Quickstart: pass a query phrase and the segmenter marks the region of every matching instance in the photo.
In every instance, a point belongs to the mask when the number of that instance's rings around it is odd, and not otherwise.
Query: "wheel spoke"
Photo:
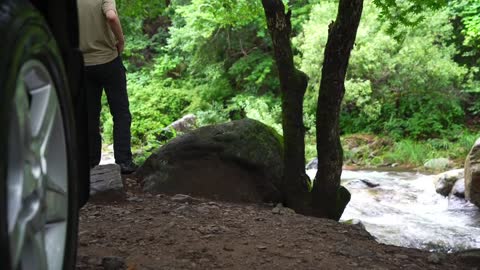
[[[48,178],[47,182],[46,205],[47,211],[46,223],[48,224],[65,221],[67,220],[67,216],[68,208],[67,210],[68,202],[68,198],[67,194],[62,187],[57,186],[54,182],[49,179]]]
[[[48,85],[29,91],[32,97],[32,101],[30,109],[32,132],[34,139],[35,148],[34,149],[35,153],[39,156],[43,155],[47,144],[51,135],[52,128],[58,108],[58,101],[52,85],[48,84]]]
[[[47,185],[52,189],[60,192],[67,193],[67,184],[68,174],[67,169],[68,165],[68,161],[66,157],[66,146],[64,138],[64,128],[60,112],[58,110],[53,123],[51,135],[45,146],[45,150],[42,157],[42,163],[44,167],[44,173],[47,175],[48,179]]]
[[[15,107],[14,114],[16,117],[18,132],[17,136],[22,147],[26,147],[22,150],[27,150],[30,144],[31,137],[31,131],[29,123],[29,100],[27,96],[27,89],[24,81],[20,80],[17,83],[15,95]]]
[[[28,163],[24,165],[22,193],[22,200],[24,200],[30,196],[39,189],[41,183],[40,182],[41,172],[39,168],[34,168],[30,163],[29,165]]]
[[[26,224],[21,222],[17,222],[14,227],[9,236],[10,238],[10,248],[13,267],[15,270],[17,265],[19,265],[23,248],[25,244],[26,228]]]
[[[45,233],[43,230],[38,232],[31,232],[31,233],[26,246],[24,248],[24,252],[22,260],[22,269],[29,269],[48,270],[48,262],[45,241]]]
[[[9,231],[12,231],[16,220],[18,219],[22,205],[22,199],[24,194],[25,162],[29,152],[30,130],[28,122],[28,114],[29,106],[24,81],[18,80],[14,100],[15,105],[12,113],[12,117],[9,128],[9,139],[8,144],[12,150],[8,151],[8,172],[7,187],[8,191],[7,195],[8,199],[8,225]]]
[[[62,269],[63,260],[59,260],[58,258],[63,258],[64,256],[66,246],[66,241],[65,236],[67,232],[67,222],[59,222],[61,223],[50,224],[47,228],[45,236],[45,243],[47,258],[52,258],[48,262],[50,269]]]

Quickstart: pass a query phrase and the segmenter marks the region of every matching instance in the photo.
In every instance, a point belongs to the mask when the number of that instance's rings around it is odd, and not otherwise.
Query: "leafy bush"
[[[257,120],[275,129],[276,133],[283,134],[281,116],[281,110],[280,101],[278,97],[271,95],[265,95],[261,96],[249,95],[244,94],[235,96],[230,102],[228,109],[231,110],[239,110],[244,111],[245,116],[249,118]]]
[[[347,77],[346,90],[341,117],[341,128],[344,133],[368,132],[385,133],[397,138],[408,137],[422,139],[433,137],[448,136],[456,132],[463,123],[464,115],[462,104],[462,92],[467,71],[453,60],[455,53],[454,48],[446,43],[447,37],[453,33],[446,10],[422,14],[426,19],[413,28],[399,27],[395,36],[387,34],[388,26],[375,18],[379,11],[368,1],[365,5],[364,14],[358,33],[355,47],[352,53]],[[335,1],[326,1],[313,7],[309,20],[304,24],[304,32],[294,40],[300,51],[297,61],[310,78],[310,87],[318,90],[321,74],[321,67],[323,56],[318,52],[323,52],[328,32],[327,26],[335,12],[337,6]],[[309,99],[316,96],[308,94]]]
[[[132,136],[132,144],[138,147],[144,147],[156,141],[156,137],[162,129],[174,121],[182,117],[183,111],[187,108],[191,101],[191,97],[187,91],[180,89],[172,89],[164,88],[161,83],[152,83],[144,85],[140,84],[136,84],[134,80],[137,74],[128,74],[128,88],[129,92],[130,108],[132,115],[132,124],[131,128]],[[107,113],[108,110],[105,98],[104,100],[104,108],[102,111],[103,128],[104,140],[108,143],[112,143],[112,132],[113,122]]]
[[[277,92],[280,86],[274,61],[270,54],[257,50],[233,63],[233,64],[228,70],[228,74],[233,80],[237,89],[242,89],[253,93],[258,92],[262,93],[269,92]]]

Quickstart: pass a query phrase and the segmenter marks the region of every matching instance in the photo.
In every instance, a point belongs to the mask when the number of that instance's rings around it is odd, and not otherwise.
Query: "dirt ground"
[[[140,192],[135,180],[126,178],[128,191],[126,200],[122,202],[88,204],[81,210],[80,219],[77,266],[77,270],[96,269],[126,269],[130,270],[153,269],[478,269],[476,264],[467,265],[455,255],[441,254],[434,254],[423,251],[379,244],[365,231],[357,225],[346,225],[327,220],[299,215],[289,209],[270,205],[256,205],[236,204],[178,195],[173,196],[144,194]]]

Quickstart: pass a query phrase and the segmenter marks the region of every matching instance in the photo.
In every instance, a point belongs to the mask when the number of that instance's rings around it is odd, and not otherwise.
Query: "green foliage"
[[[175,12],[174,26],[171,30],[171,37],[169,41],[169,47],[185,52],[192,53],[204,44],[214,39],[219,30],[224,29],[229,29],[233,30],[253,24],[264,25],[263,14],[263,10],[260,1],[240,0],[226,0],[222,1],[212,0],[193,0],[187,4],[178,3],[181,1],[172,1],[172,8]]]
[[[254,96],[256,95],[244,95],[236,95],[230,102],[229,110],[239,109],[245,112],[245,116],[249,118],[257,120],[273,128],[278,134],[283,134],[281,123],[281,112],[280,99],[272,95]]]
[[[464,45],[480,49],[480,2],[476,0],[452,0],[449,4],[455,16],[458,16],[462,22],[463,26],[462,32],[464,36]]]
[[[454,34],[451,38],[451,42],[456,46],[457,50],[456,58],[458,62],[469,68],[469,75],[467,79],[465,92],[467,96],[466,105],[468,115],[478,116],[480,109],[480,72],[478,67],[480,63],[480,2],[475,0],[454,0],[449,2],[449,8],[451,16],[451,20],[455,30]]]
[[[378,120],[381,113],[381,105],[379,100],[375,100],[372,96],[373,91],[371,81],[366,81],[348,80],[345,85],[346,89],[345,95],[343,103],[344,103],[341,119],[344,132],[349,133],[360,130],[366,131],[369,127],[371,122]]]
[[[431,10],[437,10],[446,6],[449,0],[373,0],[373,2],[379,9],[380,18],[389,23],[390,25],[388,29],[390,33],[395,32],[397,27],[402,25],[405,26],[415,26],[424,20],[426,11]]]
[[[242,88],[247,91],[264,93],[280,88],[278,79],[273,76],[278,74],[272,71],[276,69],[274,61],[269,54],[257,50],[246,56],[241,58],[232,65],[228,70],[228,74],[235,84],[236,88]]]
[[[364,9],[364,15],[358,32],[356,44],[351,56],[341,119],[341,126],[344,133],[367,132],[387,133],[396,138],[410,137],[415,138],[425,138],[448,135],[463,123],[462,93],[463,83],[468,71],[453,61],[455,49],[444,41],[452,32],[447,12],[438,10],[435,14],[421,13],[426,18],[414,27],[399,27],[398,31],[403,33],[402,40],[387,33],[388,26],[375,19],[378,9],[367,2]],[[313,7],[310,19],[304,26],[304,33],[298,36],[294,41],[301,53],[297,58],[302,70],[310,76],[310,88],[318,89],[321,76],[321,67],[323,56],[317,53],[323,51],[328,33],[326,26],[331,19],[337,7],[335,2],[325,2]],[[309,94],[309,98],[315,97]]]
[[[125,36],[125,48],[123,56],[131,61],[126,62],[127,68],[132,71],[137,69],[137,65],[143,65],[146,60],[146,55],[156,51],[156,46],[158,35],[151,37],[148,36],[146,32],[145,25],[146,20],[153,18],[157,18],[166,12],[166,1],[127,0],[117,0],[116,2],[122,25]]]
[[[186,90],[166,88],[159,82],[152,82],[143,85],[134,82],[138,74],[134,73],[128,75],[128,85],[129,91],[130,109],[132,116],[132,124],[131,128],[132,136],[132,143],[136,148],[140,148],[144,151],[150,151],[159,144],[157,137],[165,127],[174,121],[182,117],[184,109],[187,108],[191,101],[191,97]],[[108,109],[106,101],[104,98],[104,107],[102,111],[103,129],[104,141],[107,143],[112,143],[113,122],[107,113]]]
[[[464,113],[471,115],[480,113],[480,73],[478,69],[478,18],[477,0],[461,0],[449,1],[449,13],[442,9],[433,12],[427,11],[445,6],[446,0],[372,0],[365,3],[363,16],[350,62],[340,122],[343,134],[366,132],[379,134],[401,141],[389,157],[385,152],[373,159],[368,151],[366,155],[344,151],[353,158],[369,160],[365,165],[379,165],[390,159],[419,164],[426,158],[453,152],[464,153],[463,148],[454,146],[471,143],[470,135],[459,135],[464,128]],[[278,76],[272,54],[272,45],[267,30],[261,1],[239,0],[172,0],[168,8],[165,1],[117,0],[126,38],[125,60],[128,71],[129,92],[133,118],[132,130],[137,157],[143,159],[153,149],[164,142],[158,139],[166,134],[163,128],[186,113],[195,113],[199,126],[249,117],[265,123],[281,133],[281,115]],[[304,104],[304,121],[306,128],[306,155],[308,160],[316,156],[315,137],[315,116],[324,49],[328,33],[328,25],[335,19],[338,1],[328,0],[311,0],[289,1],[284,2],[292,12],[293,42],[296,63],[310,78]],[[111,120],[105,107],[102,116],[105,140],[111,142]],[[417,156],[413,155],[411,151],[418,151]]]
[[[421,143],[410,139],[405,139],[407,140],[402,140],[396,143],[393,149],[384,156],[384,158],[392,163],[407,164],[418,166],[423,165],[426,161],[430,159],[439,157],[431,146],[431,145]]]
[[[116,2],[118,10],[122,17],[127,17],[126,21],[132,18],[152,18],[161,15],[164,11],[166,7],[166,0],[158,0],[154,1],[148,0],[117,0]]]
[[[228,112],[224,109],[224,105],[217,102],[213,102],[209,107],[204,109],[196,112],[198,125],[203,126],[213,124],[223,123],[229,121],[229,116]]]
[[[424,141],[416,141],[409,139],[399,140],[392,149],[387,149],[382,156],[383,160],[389,163],[408,164],[418,167],[423,165],[428,160],[436,158],[448,158],[455,161],[457,165],[463,165],[464,160],[477,138],[477,134],[467,133],[459,133],[453,141],[445,139],[431,139]]]
[[[378,143],[386,140],[382,138],[368,135],[374,143],[363,142],[363,144],[350,145],[347,141],[349,136],[343,136],[342,141],[344,149],[344,159],[347,165],[355,165],[363,167],[368,167],[385,166],[393,164],[402,164],[403,166],[422,167],[425,162],[431,159],[438,158],[447,158],[454,161],[457,166],[462,166],[465,158],[477,138],[477,134],[469,132],[460,132],[448,139],[447,138],[431,139],[420,141],[406,138],[398,140],[394,142],[382,143]]]

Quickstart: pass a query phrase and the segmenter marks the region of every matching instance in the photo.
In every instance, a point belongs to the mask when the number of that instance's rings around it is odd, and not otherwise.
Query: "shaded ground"
[[[114,261],[124,262],[128,270],[141,269],[479,269],[475,267],[461,264],[455,255],[433,254],[424,251],[377,244],[360,226],[340,224],[332,221],[298,215],[285,208],[275,208],[271,205],[249,205],[220,202],[188,197],[159,195],[155,196],[138,192],[135,180],[126,179],[129,192],[127,201],[104,204],[88,204],[81,212],[79,234],[78,258],[77,269],[116,269],[102,266],[102,260],[113,256]]]

